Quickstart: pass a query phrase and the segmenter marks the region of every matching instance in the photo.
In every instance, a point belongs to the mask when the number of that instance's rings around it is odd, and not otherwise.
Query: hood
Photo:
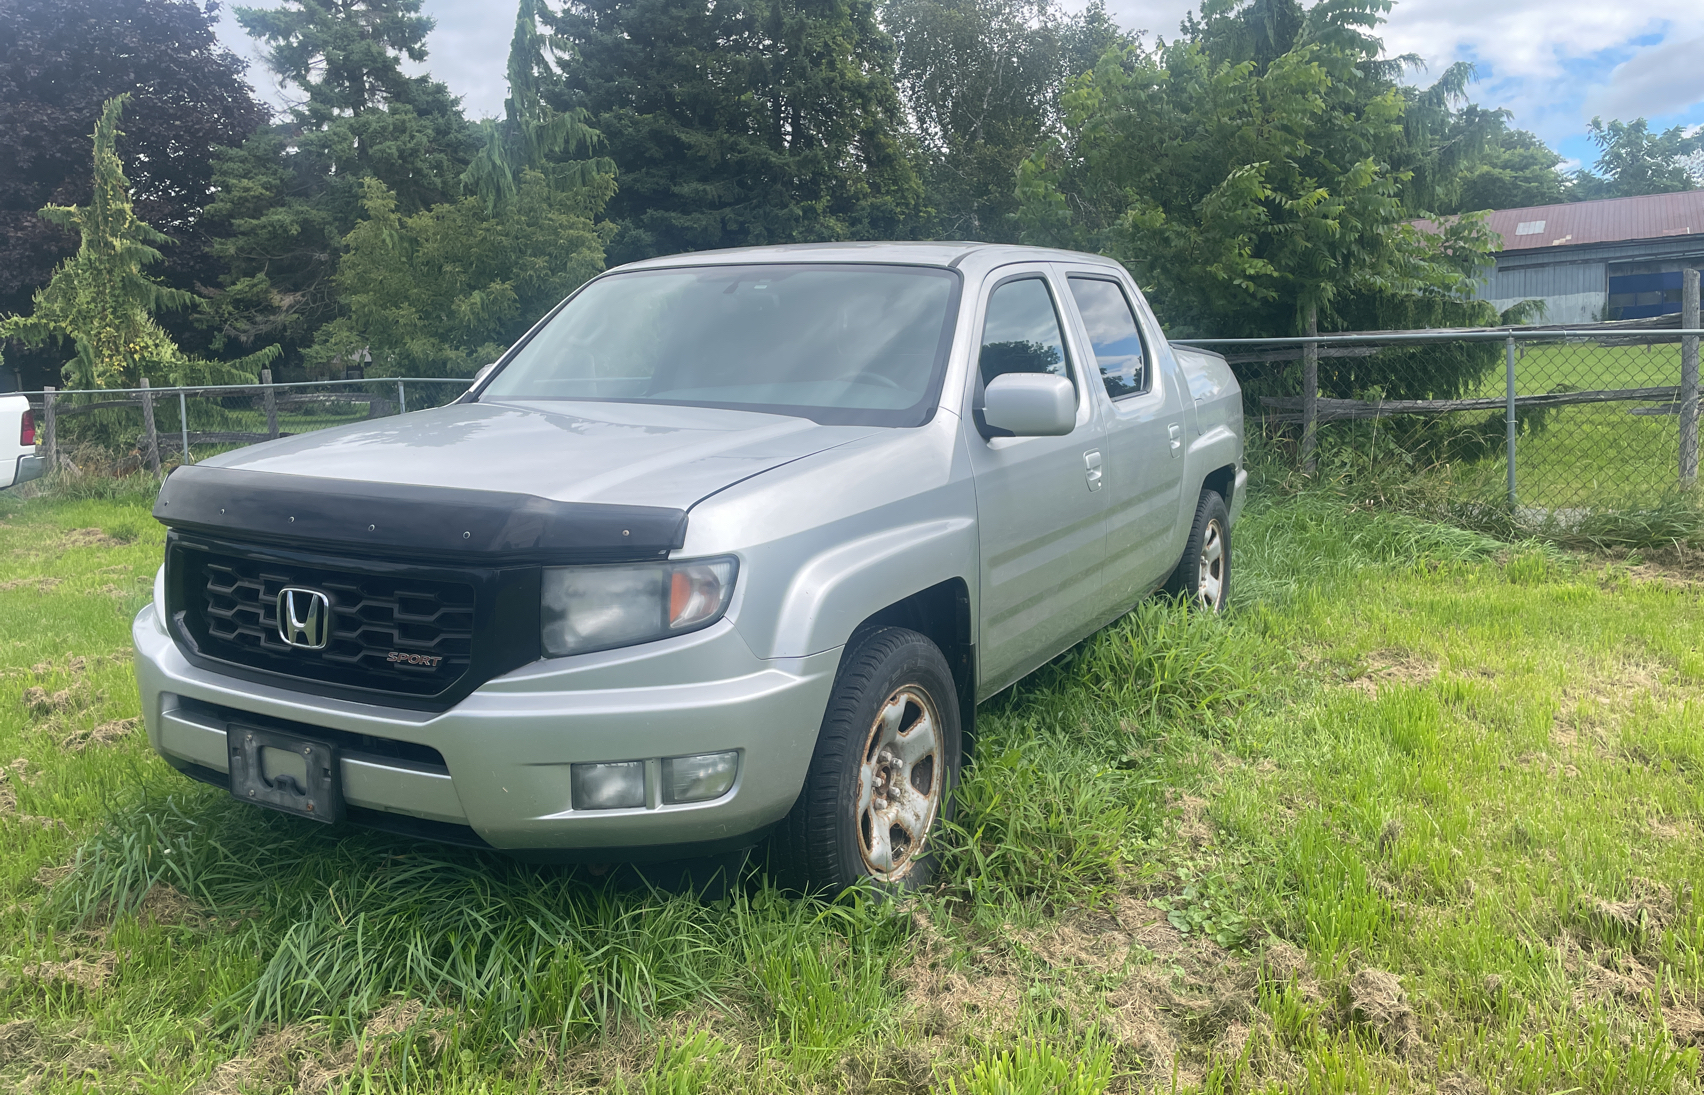
[[[704,497],[752,475],[873,433],[880,427],[817,424],[807,419],[722,409],[655,405],[543,401],[522,403],[459,404],[304,434],[229,452],[202,462],[206,466],[366,483],[520,493],[559,502],[663,507],[685,510]]]
[[[662,557],[683,544],[688,510],[699,500],[743,479],[877,431],[871,426],[822,426],[804,419],[721,409],[578,403],[460,404],[267,442],[173,470],[155,502],[155,516],[178,531],[322,547],[353,547],[361,552],[470,560],[616,561]]]

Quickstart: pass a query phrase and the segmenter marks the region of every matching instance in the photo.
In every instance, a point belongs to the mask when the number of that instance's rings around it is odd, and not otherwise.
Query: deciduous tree
[[[1704,131],[1689,134],[1685,126],[1676,126],[1653,135],[1644,117],[1629,123],[1613,120],[1607,123],[1594,116],[1588,127],[1588,135],[1600,151],[1593,172],[1576,172],[1569,180],[1568,193],[1572,200],[1634,196],[1692,190],[1704,183],[1704,168],[1698,159],[1704,152]]]

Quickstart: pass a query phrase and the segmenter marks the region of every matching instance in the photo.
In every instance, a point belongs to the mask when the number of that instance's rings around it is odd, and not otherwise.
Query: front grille
[[[474,585],[405,575],[334,570],[275,560],[196,551],[184,553],[183,598],[184,621],[203,655],[265,671],[338,685],[420,697],[440,694],[466,674],[473,661],[476,617]],[[329,632],[324,650],[308,650],[286,644],[278,629],[277,598],[284,587],[303,587],[325,593],[331,609]]]

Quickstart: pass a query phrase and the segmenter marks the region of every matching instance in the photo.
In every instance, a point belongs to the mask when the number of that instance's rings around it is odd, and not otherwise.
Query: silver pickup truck
[[[977,705],[1166,586],[1217,611],[1229,594],[1231,530],[1244,497],[1241,392],[1221,357],[1168,345],[1131,277],[1097,255],[965,242],[791,246],[665,257],[616,268],[581,287],[449,406],[264,443],[174,471],[153,511],[170,529],[154,600],[133,623],[143,710],[152,745],[177,769],[246,801],[326,822],[346,821],[537,857],[628,862],[728,853],[770,839],[770,862],[790,885],[831,892],[864,878],[899,887],[927,880]]]

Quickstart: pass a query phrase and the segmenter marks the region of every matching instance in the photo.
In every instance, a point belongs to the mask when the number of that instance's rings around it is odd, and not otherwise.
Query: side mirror
[[[497,362],[492,362],[481,367],[476,373],[470,386],[470,390],[479,386],[489,375],[495,369]]]
[[[1062,436],[1070,433],[1075,426],[1077,396],[1072,383],[1065,377],[1043,373],[1005,373],[994,378],[985,389],[983,417],[989,427],[1009,432],[1012,436]]]

